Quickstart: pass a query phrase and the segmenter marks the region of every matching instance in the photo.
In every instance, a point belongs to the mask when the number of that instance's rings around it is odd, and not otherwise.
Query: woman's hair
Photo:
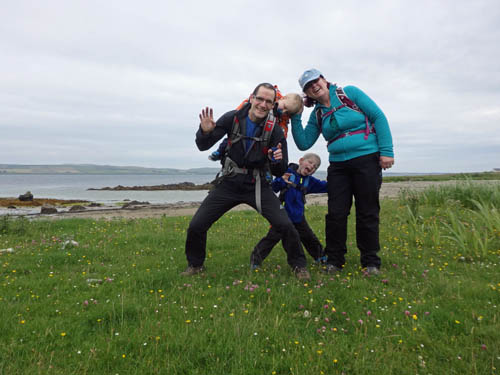
[[[309,107],[307,108],[312,107],[317,104],[317,101],[309,97],[305,94],[303,100],[304,106]],[[329,89],[331,84],[330,82],[326,81],[327,85],[328,90]]]
[[[303,108],[304,103],[302,98],[300,94],[294,93],[290,93],[285,96],[285,97],[290,99],[290,105],[288,109],[288,114],[293,115],[299,113]]]

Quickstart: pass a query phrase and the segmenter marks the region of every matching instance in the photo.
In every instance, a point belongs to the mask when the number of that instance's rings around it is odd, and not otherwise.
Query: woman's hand
[[[394,163],[394,157],[380,156],[379,160],[379,164],[382,169],[388,169],[392,167]]]

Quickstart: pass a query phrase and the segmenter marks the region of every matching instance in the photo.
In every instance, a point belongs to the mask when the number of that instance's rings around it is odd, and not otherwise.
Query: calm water
[[[35,198],[81,199],[109,205],[126,200],[146,201],[155,204],[173,203],[180,202],[201,202],[207,194],[207,191],[95,191],[86,189],[93,188],[114,187],[118,185],[127,186],[145,186],[186,182],[191,182],[197,184],[207,183],[213,180],[214,175],[160,175],[40,175],[27,174],[23,175],[14,175],[0,174],[0,197],[17,197],[27,191],[31,191]],[[22,213],[19,211],[9,210],[9,213]],[[4,214],[8,211],[0,209],[0,214]],[[35,212],[40,212],[38,207]]]

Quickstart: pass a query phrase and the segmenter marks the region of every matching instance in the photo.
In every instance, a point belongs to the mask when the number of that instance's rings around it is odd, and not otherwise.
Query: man
[[[239,110],[233,110],[226,113],[215,122],[213,118],[213,109],[206,107],[200,114],[200,127],[196,135],[196,144],[201,151],[207,150],[227,134],[230,139],[223,168],[221,180],[204,200],[192,219],[188,229],[185,248],[188,266],[182,275],[193,275],[204,271],[204,262],[206,255],[206,245],[207,231],[225,212],[242,203],[246,203],[260,212],[283,237],[283,245],[287,253],[287,260],[299,280],[309,280],[310,276],[306,268],[306,259],[301,246],[299,235],[285,211],[280,209],[280,202],[273,192],[266,178],[266,173],[270,171],[274,176],[282,176],[288,166],[287,145],[282,129],[278,126],[274,126],[276,121],[271,111],[275,102],[276,94],[275,88],[270,83],[261,83],[255,88],[248,103]]]

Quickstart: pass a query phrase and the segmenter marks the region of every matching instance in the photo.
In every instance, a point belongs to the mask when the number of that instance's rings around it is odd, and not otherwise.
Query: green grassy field
[[[0,315],[0,374],[496,374],[500,365],[499,305],[500,301],[500,186],[474,186],[464,183],[455,187],[434,188],[418,194],[406,191],[397,200],[383,200],[381,216],[382,275],[368,277],[360,268],[354,233],[354,211],[350,219],[347,264],[340,276],[323,275],[317,265],[310,265],[312,281],[300,283],[287,266],[283,249],[278,245],[259,271],[249,271],[249,258],[252,248],[268,229],[267,223],[255,213],[247,211],[226,214],[209,232],[205,275],[185,278],[178,275],[186,267],[184,244],[189,217],[131,220],[100,221],[73,219],[52,221],[0,218]],[[307,210],[308,220],[320,239],[324,239],[324,218],[326,207],[314,206]]]
[[[420,175],[396,176],[384,176],[384,181],[387,182],[412,181],[440,181],[451,180],[456,181],[479,180],[500,180],[500,172],[476,172],[474,173],[458,173],[442,174]]]

